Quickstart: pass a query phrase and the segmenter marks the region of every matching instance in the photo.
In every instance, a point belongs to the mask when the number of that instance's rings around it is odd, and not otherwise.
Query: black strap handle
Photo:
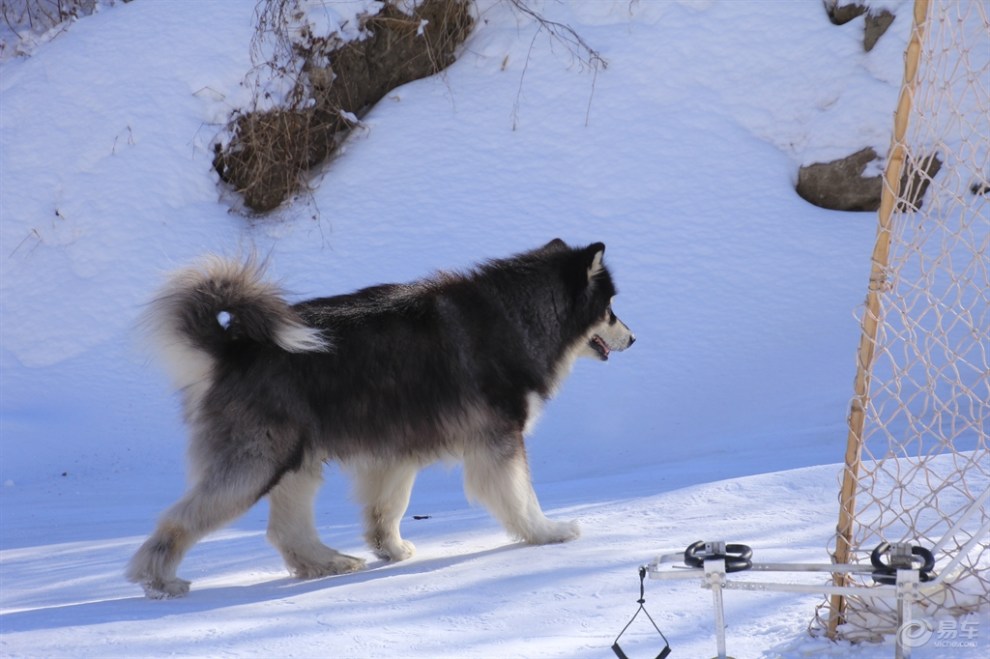
[[[610,647],[619,659],[629,659],[628,657],[619,645],[618,640]],[[669,645],[666,645],[657,656],[656,659],[666,659],[671,652]]]
[[[664,640],[665,646],[656,657],[656,659],[666,659],[671,653],[669,642],[645,608],[645,579],[647,571],[645,566],[639,567],[640,585],[640,597],[638,600],[639,607],[632,617],[622,630],[611,647],[618,659],[629,659],[619,644],[619,640],[626,631],[641,612],[645,614],[657,632]]]

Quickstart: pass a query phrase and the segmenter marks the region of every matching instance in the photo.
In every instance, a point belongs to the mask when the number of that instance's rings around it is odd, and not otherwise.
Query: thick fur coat
[[[439,459],[463,460],[466,494],[484,504],[512,536],[534,544],[566,541],[578,537],[577,523],[551,521],[543,515],[530,480],[524,441],[545,400],[551,397],[579,355],[607,360],[610,352],[627,349],[635,337],[610,309],[616,288],[603,262],[604,244],[575,249],[557,239],[538,249],[487,263],[466,274],[444,273],[410,284],[379,285],[348,294],[289,304],[257,265],[210,257],[203,264],[176,273],[151,305],[148,320],[156,346],[181,392],[190,435],[190,488],[162,517],[157,528],[132,559],[126,575],[153,597],[180,596],[188,591],[189,583],[175,575],[185,551],[206,534],[239,516],[264,495],[271,500],[268,534],[292,573],[302,578],[357,571],[365,562],[324,546],[315,530],[313,504],[324,461],[338,461],[354,476],[356,497],[364,508],[365,538],[378,557],[402,561],[415,550],[398,532],[418,469]]]

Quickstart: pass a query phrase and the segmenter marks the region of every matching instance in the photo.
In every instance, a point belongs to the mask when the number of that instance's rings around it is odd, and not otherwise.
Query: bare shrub
[[[571,26],[548,19],[530,7],[525,0],[508,0],[509,4],[519,13],[536,21],[538,28],[533,37],[534,44],[540,33],[546,33],[552,41],[556,41],[564,44],[568,51],[575,57],[582,67],[591,69],[593,77],[584,124],[588,124],[592,100],[598,71],[606,69],[609,64],[599,52],[588,44]],[[513,131],[518,127],[518,107],[528,62],[528,58],[519,82],[519,89],[513,109]]]
[[[43,32],[65,21],[92,13],[96,4],[96,0],[1,0],[0,5],[0,16],[5,24],[18,35],[26,30],[38,33]]]
[[[356,24],[340,23],[322,35],[307,18],[307,12],[320,4],[301,0],[260,0],[256,10],[257,26],[251,52],[255,65],[249,82],[254,94],[252,109],[234,114],[225,131],[225,139],[217,144],[213,164],[221,179],[242,196],[246,209],[258,213],[269,212],[305,186],[305,173],[331,156],[357,122],[391,90],[410,81],[436,74],[454,62],[457,50],[473,28],[473,0],[424,0],[407,12],[402,7],[414,5],[407,0],[387,0],[379,13],[356,16]],[[596,73],[608,64],[571,26],[547,19],[522,0],[505,0],[516,11],[537,24],[534,41],[542,34],[564,45],[582,66]],[[525,75],[525,66],[519,81],[521,91]],[[514,129],[517,108],[513,112]]]
[[[263,52],[262,41],[267,38],[273,49],[267,60],[259,66],[260,77],[255,86],[255,110],[235,116],[228,127],[230,141],[217,145],[213,164],[220,177],[242,195],[248,209],[261,213],[275,208],[300,188],[303,173],[329,157],[357,120],[394,87],[437,73],[454,61],[456,48],[464,41],[473,24],[469,0],[424,0],[410,15],[391,2],[385,4],[378,14],[359,17],[360,39],[346,40],[338,34],[316,35],[305,22],[297,0],[262,0],[258,10],[259,26],[253,50],[257,54]],[[265,109],[271,93],[261,81],[266,75],[289,82],[284,100],[273,108]]]
[[[17,56],[30,54],[37,45],[58,33],[55,29],[79,18],[92,14],[102,6],[114,5],[114,0],[0,0],[0,61]]]

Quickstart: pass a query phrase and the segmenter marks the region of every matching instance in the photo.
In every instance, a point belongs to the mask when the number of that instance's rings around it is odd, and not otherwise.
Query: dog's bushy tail
[[[290,352],[319,352],[329,349],[329,343],[317,329],[307,326],[285,300],[281,289],[264,278],[264,268],[254,258],[241,262],[212,255],[199,264],[174,273],[150,306],[144,320],[154,347],[171,373],[177,387],[184,388],[208,382],[214,364],[234,341],[272,346]]]

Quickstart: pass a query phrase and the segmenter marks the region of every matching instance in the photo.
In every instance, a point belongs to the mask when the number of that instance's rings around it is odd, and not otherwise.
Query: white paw
[[[365,568],[366,562],[362,559],[338,553],[334,551],[331,555],[320,560],[311,562],[297,561],[290,566],[290,570],[298,579],[309,579],[351,573]]]
[[[337,558],[331,563],[330,567],[333,571],[330,574],[344,574],[358,571],[366,568],[366,560],[342,554],[339,554]]]
[[[536,544],[540,545],[545,544],[561,543],[574,540],[580,536],[580,529],[577,521],[559,522],[555,522],[547,520],[546,524],[535,532],[532,536],[524,539],[530,544]]]
[[[189,593],[190,585],[190,581],[177,578],[166,580],[154,580],[140,582],[146,596],[150,599],[168,599],[182,597]]]
[[[381,559],[395,562],[405,560],[413,556],[415,552],[415,545],[408,540],[398,539],[398,542],[392,542],[374,549],[375,554]]]

